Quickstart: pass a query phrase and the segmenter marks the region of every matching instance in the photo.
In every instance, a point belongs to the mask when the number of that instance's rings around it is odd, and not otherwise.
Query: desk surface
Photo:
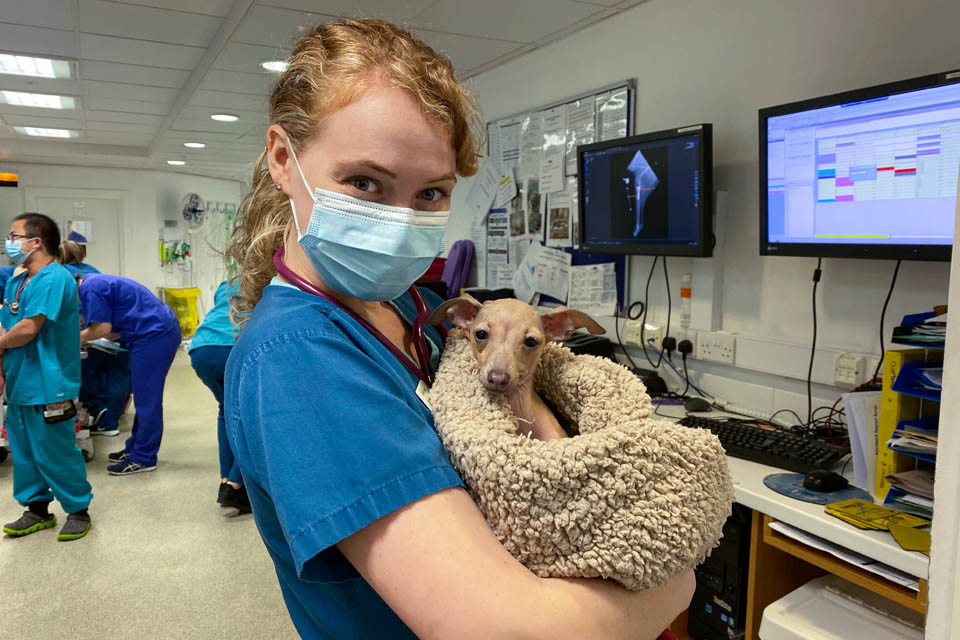
[[[728,464],[734,484],[736,501],[783,522],[877,560],[922,579],[928,579],[929,558],[921,553],[903,550],[887,531],[871,531],[861,530],[825,513],[823,506],[786,497],[770,489],[763,484],[763,478],[770,474],[783,473],[781,469],[728,456]],[[662,406],[659,412],[677,420],[685,414],[684,408],[677,406]],[[729,415],[721,412],[714,412],[707,414],[696,414],[707,417],[725,417]]]

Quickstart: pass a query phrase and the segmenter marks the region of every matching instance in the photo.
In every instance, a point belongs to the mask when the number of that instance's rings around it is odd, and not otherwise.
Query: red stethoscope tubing
[[[397,358],[403,365],[428,386],[432,385],[434,376],[430,362],[430,357],[425,330],[430,311],[417,288],[412,285],[408,291],[414,301],[418,315],[413,324],[413,341],[418,363],[414,364],[409,356],[398,347],[367,320],[329,294],[325,292],[294,272],[283,263],[284,249],[282,248],[274,254],[273,263],[279,275],[301,290],[324,299],[343,311],[362,326]],[[434,327],[441,333],[441,338],[446,339],[446,329],[439,325]]]

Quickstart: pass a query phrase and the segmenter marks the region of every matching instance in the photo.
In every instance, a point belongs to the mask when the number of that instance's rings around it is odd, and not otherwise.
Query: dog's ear
[[[468,294],[464,294],[463,296],[446,301],[436,308],[429,319],[429,324],[434,325],[440,324],[443,322],[449,322],[459,328],[467,328],[476,316],[482,305],[478,301]]]
[[[569,338],[576,329],[585,328],[593,335],[605,334],[605,329],[586,313],[576,310],[561,307],[553,311],[540,314],[545,333],[550,340],[559,341]]]

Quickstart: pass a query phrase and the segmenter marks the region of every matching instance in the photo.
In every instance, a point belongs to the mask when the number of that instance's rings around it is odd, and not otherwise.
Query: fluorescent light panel
[[[53,109],[76,109],[76,101],[75,97],[44,94],[28,93],[4,90],[0,91],[0,102],[15,106],[35,107]]]
[[[71,64],[67,61],[8,54],[0,54],[0,73],[45,78],[72,78]]]
[[[175,166],[182,166],[186,164],[186,162],[182,160],[166,160],[167,164]]]
[[[280,73],[284,72],[288,69],[289,65],[288,61],[278,60],[272,60],[270,61],[261,61],[260,66],[264,69],[271,72]]]
[[[238,116],[233,115],[229,114],[213,114],[209,117],[215,121],[228,122],[234,122],[238,120]]]
[[[184,142],[183,145],[188,148],[200,149],[205,148],[206,144],[199,142]]]
[[[72,130],[36,127],[22,126],[15,126],[14,130],[19,133],[31,136],[61,138],[66,138],[77,137],[79,133]]]

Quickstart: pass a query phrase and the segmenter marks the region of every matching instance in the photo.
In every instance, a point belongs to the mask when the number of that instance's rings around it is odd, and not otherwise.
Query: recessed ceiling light
[[[182,160],[166,160],[167,164],[177,166],[181,166],[186,164],[186,162]]]
[[[28,93],[4,90],[0,92],[0,101],[9,105],[31,107],[58,109],[76,109],[76,99],[72,97],[46,94]]]
[[[289,62],[282,60],[272,60],[268,61],[262,61],[259,66],[268,71],[279,73],[285,72],[289,66]]]
[[[188,148],[200,149],[205,148],[206,144],[199,142],[186,142],[182,145]]]
[[[80,134],[75,131],[63,129],[44,128],[24,126],[17,126],[13,129],[19,133],[31,136],[66,138],[76,137]]]
[[[0,54],[0,73],[48,78],[72,78],[71,65],[68,61],[7,54]]]
[[[227,122],[233,122],[238,120],[238,116],[233,115],[229,114],[213,114],[209,117],[216,121]]]

